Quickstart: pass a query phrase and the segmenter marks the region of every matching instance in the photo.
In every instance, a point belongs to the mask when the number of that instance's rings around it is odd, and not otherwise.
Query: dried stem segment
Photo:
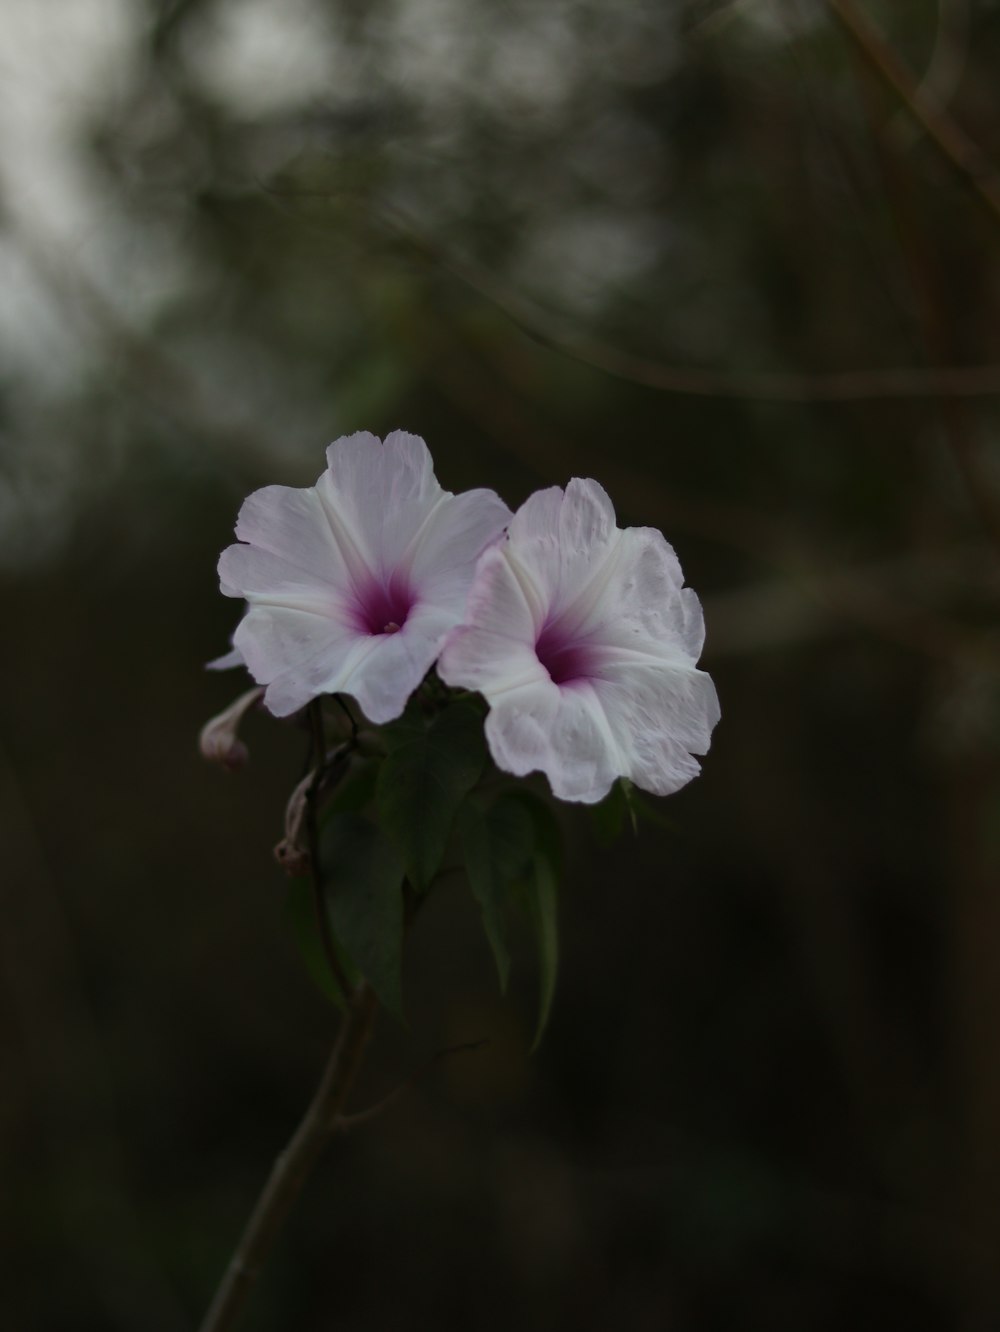
[[[365,981],[355,990],[316,1094],[288,1145],[278,1157],[201,1327],[200,1332],[226,1332],[235,1326],[260,1271],[296,1199],[322,1153],[345,1106],[371,1032],[378,1002]]]

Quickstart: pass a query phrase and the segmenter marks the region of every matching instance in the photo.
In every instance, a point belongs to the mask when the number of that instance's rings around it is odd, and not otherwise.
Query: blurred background
[[[287,884],[271,857],[305,745],[294,725],[251,719],[251,767],[232,777],[198,761],[197,729],[245,686],[201,667],[225,647],[239,609],[218,594],[215,566],[243,497],[260,484],[311,485],[330,439],[356,429],[422,433],[446,487],[493,486],[511,503],[574,474],[601,479],[625,523],[662,526],[703,602],[723,717],[701,779],[659,807],[665,823],[603,850],[582,810],[568,809],[561,980],[546,1042],[529,1058],[537,980],[526,938],[503,1002],[474,910],[460,884],[439,893],[413,933],[406,977],[409,1029],[384,1020],[356,1099],[362,1106],[446,1044],[484,1038],[488,1046],[437,1066],[379,1119],[330,1148],[259,1287],[247,1329],[487,1329],[992,1329],[1000,1326],[1000,647],[995,613],[1000,555],[1000,233],[997,0],[865,0],[885,49],[845,27],[847,0],[4,0],[0,22],[0,879],[2,1325],[9,1329],[182,1331],[196,1325],[269,1167],[313,1091],[336,1017],[303,970],[285,915]],[[887,87],[901,69],[921,124]]]

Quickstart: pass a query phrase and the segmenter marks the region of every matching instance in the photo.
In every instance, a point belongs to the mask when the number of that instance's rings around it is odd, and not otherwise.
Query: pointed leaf
[[[617,840],[623,829],[626,812],[626,803],[620,782],[615,782],[607,796],[597,804],[587,807],[588,819],[596,841],[601,847],[608,848]]]
[[[534,825],[530,814],[522,802],[510,796],[502,796],[485,812],[469,801],[462,807],[458,825],[466,871],[472,893],[480,905],[485,931],[495,959],[502,991],[506,991],[510,966],[510,957],[506,942],[505,909],[512,885],[524,879],[528,870],[534,845]]]
[[[377,731],[387,753],[411,741],[422,737],[428,728],[429,721],[415,694],[409,701],[402,715],[396,719],[381,726]]]
[[[381,822],[401,855],[414,887],[426,889],[440,868],[457,811],[462,801],[478,780],[487,756],[481,718],[474,708],[461,702],[450,706],[440,713],[426,730],[392,749],[384,760],[377,784],[377,804]]]
[[[527,904],[536,939],[539,959],[539,1013],[532,1051],[537,1049],[548,1022],[555,991],[558,966],[557,895],[557,879],[549,858],[540,852],[535,859],[532,876],[527,887]]]
[[[346,1007],[346,999],[335,981],[320,938],[315,906],[313,886],[309,878],[297,877],[290,881],[285,907],[285,915],[294,936],[308,974],[324,995],[343,1011]],[[335,950],[349,982],[355,982],[358,977],[357,971],[339,943],[334,939]]]
[[[402,1017],[401,973],[404,915],[402,884],[405,869],[395,850],[373,823],[354,811],[340,811],[332,816],[321,833],[320,856],[327,909],[334,935],[371,985],[382,1004],[396,1016]]]
[[[551,800],[543,798],[522,786],[518,786],[510,790],[508,797],[523,804],[531,816],[535,829],[535,841],[540,850],[548,859],[554,876],[558,879],[563,867],[564,854],[562,830],[553,808]]]
[[[635,786],[630,779],[622,777],[617,784],[620,788],[631,826],[633,836],[638,836],[638,818],[639,802]]]
[[[634,835],[638,833],[637,800],[633,784],[626,778],[620,778],[613,785],[607,796],[600,802],[587,808],[588,817],[596,841],[603,847],[610,847],[620,836],[628,819]]]
[[[320,823],[325,824],[334,813],[346,811],[362,811],[369,805],[374,796],[380,762],[379,758],[369,756],[361,757],[355,755],[347,772],[328,796],[322,797],[324,802],[320,815]]]

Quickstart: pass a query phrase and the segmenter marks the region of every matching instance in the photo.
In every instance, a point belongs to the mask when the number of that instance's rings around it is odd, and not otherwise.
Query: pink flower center
[[[535,651],[538,659],[556,685],[564,685],[587,679],[592,675],[592,655],[587,644],[576,639],[556,623],[544,625],[535,645]]]
[[[354,608],[355,622],[360,632],[372,635],[392,634],[399,631],[404,625],[415,602],[415,598],[407,583],[394,574],[385,584],[373,579],[370,583],[356,591]]]

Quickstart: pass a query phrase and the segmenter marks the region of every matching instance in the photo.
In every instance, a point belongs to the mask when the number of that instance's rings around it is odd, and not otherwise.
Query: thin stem
[[[295,1201],[328,1142],[352,1088],[374,1021],[378,1003],[369,986],[362,981],[354,992],[331,1055],[311,1104],[286,1148],[278,1156],[201,1327],[199,1332],[227,1332],[236,1325],[258,1276]]]
[[[338,694],[331,695],[334,700],[347,717],[351,728],[351,738],[350,742],[352,746],[356,746],[358,741],[358,726],[357,721],[352,711],[342,695]]]
[[[929,398],[996,396],[1000,391],[1000,365],[901,367],[803,373],[733,371],[660,363],[623,350],[593,337],[584,337],[498,280],[493,272],[440,250],[403,217],[384,210],[375,218],[388,232],[428,264],[449,274],[504,314],[533,342],[620,379],[666,393],[699,397],[782,402],[844,402]],[[488,353],[495,367],[500,359],[499,349],[470,324],[463,331]]]

